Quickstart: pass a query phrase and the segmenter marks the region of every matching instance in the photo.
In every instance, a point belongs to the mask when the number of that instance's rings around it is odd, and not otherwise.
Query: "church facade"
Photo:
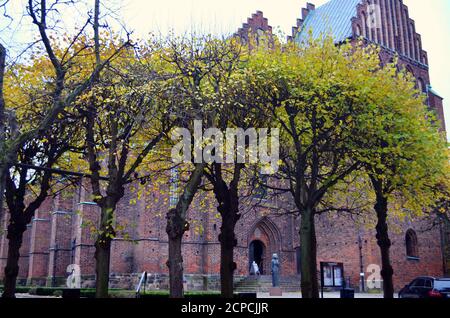
[[[427,53],[423,50],[420,37],[406,7],[401,0],[332,0],[318,8],[311,4],[304,8],[290,39],[301,45],[311,32],[316,37],[321,32],[331,32],[337,44],[346,40],[355,41],[361,37],[368,43],[375,43],[382,48],[380,63],[386,63],[398,55],[400,65],[407,68],[416,77],[418,87],[428,95],[427,105],[436,111],[444,129],[442,98],[431,88]],[[54,198],[50,198],[41,206],[25,234],[21,250],[19,284],[60,286],[65,284],[68,265],[75,264],[79,268],[83,287],[93,286],[95,279],[94,242],[89,225],[98,223],[99,211],[91,199],[86,180],[75,190],[68,190]],[[169,208],[170,198],[161,193],[170,193],[169,189],[159,192],[148,189],[147,194],[139,199],[129,190],[117,208],[117,222],[126,225],[128,236],[119,236],[113,241],[111,263],[111,287],[134,288],[142,272],[149,272],[149,289],[166,289],[168,285],[168,270],[166,265],[168,250],[165,215]],[[367,289],[367,278],[379,282],[378,270],[381,263],[373,226],[363,220],[356,220],[353,215],[317,215],[318,269],[323,271],[325,286],[338,288],[346,281],[358,289]],[[284,279],[299,283],[300,266],[299,221],[294,215],[276,216],[270,213],[278,202],[272,201],[255,208],[243,206],[243,214],[236,227],[238,244],[235,250],[236,281],[249,276],[249,265],[254,261],[258,264],[262,275],[270,274],[271,254],[276,253],[280,256],[281,274]],[[395,286],[398,290],[415,277],[420,275],[443,276],[447,258],[442,243],[449,242],[449,231],[440,224],[432,227],[432,220],[391,220],[391,233],[393,245],[391,249]],[[216,217],[215,201],[203,198],[201,192],[189,212],[189,221],[196,224],[185,235],[183,242],[184,267],[187,289],[219,289],[220,247],[218,239],[221,219]],[[259,10],[236,33],[244,38],[251,32],[273,32],[267,20]],[[0,279],[6,262],[7,248],[6,230],[8,213],[0,222]]]

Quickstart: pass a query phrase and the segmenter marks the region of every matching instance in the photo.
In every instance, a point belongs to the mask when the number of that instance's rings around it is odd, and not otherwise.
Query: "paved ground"
[[[15,294],[16,298],[56,298],[58,297],[50,296],[41,296],[26,294]]]
[[[295,293],[283,293],[283,297],[272,297],[267,293],[259,293],[257,294],[257,298],[301,298],[301,294],[302,293],[299,292]],[[368,294],[356,293],[354,298],[383,298],[383,294]],[[16,294],[17,299],[18,298],[55,298],[57,297],[49,296],[39,296],[27,294]],[[340,298],[340,293],[338,292],[328,292],[324,293],[324,298]],[[397,298],[397,295],[394,296]]]
[[[259,293],[257,294],[257,298],[301,298],[301,293],[299,292],[297,293],[283,293],[283,297],[270,297],[269,293]],[[360,293],[356,293],[354,298],[383,298],[383,294],[374,294]],[[324,298],[340,298],[340,293],[338,292],[325,292],[324,294]],[[395,294],[395,298],[399,297]]]

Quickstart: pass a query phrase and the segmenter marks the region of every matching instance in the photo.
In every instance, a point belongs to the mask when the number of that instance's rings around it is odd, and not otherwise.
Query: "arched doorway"
[[[252,267],[250,267],[254,260],[256,262],[259,268],[261,276],[265,273],[264,264],[265,254],[266,248],[263,242],[259,240],[255,240],[250,243],[249,248],[249,273],[251,268]]]
[[[271,265],[271,258],[273,253],[277,253],[281,261],[283,257],[281,250],[281,235],[276,225],[267,217],[263,217],[256,221],[249,231],[248,238],[248,258],[249,262],[248,266],[255,260],[260,268],[260,273],[263,275],[270,275]],[[259,263],[259,255],[262,255]],[[250,267],[246,269],[249,271]]]

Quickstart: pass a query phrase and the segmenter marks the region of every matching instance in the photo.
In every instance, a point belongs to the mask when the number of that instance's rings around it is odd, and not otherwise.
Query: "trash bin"
[[[63,289],[62,292],[62,298],[65,299],[79,299],[81,296],[81,290],[79,289]]]
[[[355,298],[355,290],[351,288],[343,288],[345,289],[341,289],[340,294],[340,298],[347,299],[351,299]]]

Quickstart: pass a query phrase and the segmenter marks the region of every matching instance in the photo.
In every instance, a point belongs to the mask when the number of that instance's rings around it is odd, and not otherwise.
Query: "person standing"
[[[260,274],[260,272],[258,264],[254,261],[253,260],[252,267],[252,273],[257,276],[261,275]]]

